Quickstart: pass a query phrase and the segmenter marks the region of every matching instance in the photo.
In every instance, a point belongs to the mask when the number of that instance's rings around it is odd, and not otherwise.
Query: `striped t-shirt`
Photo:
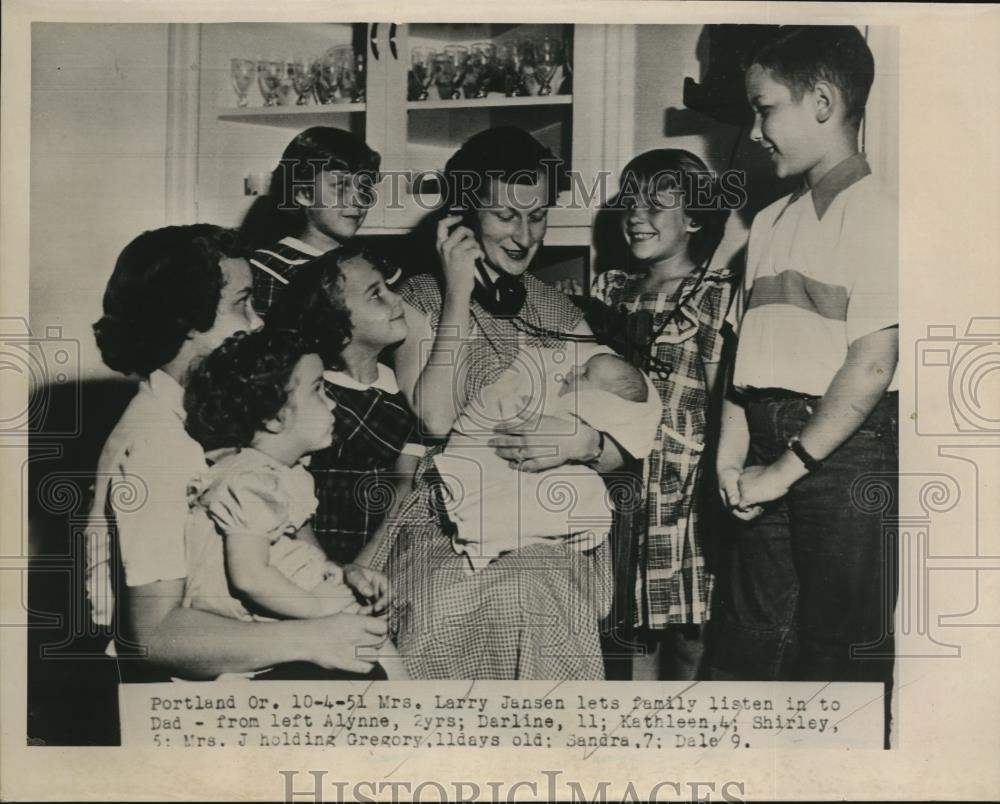
[[[750,230],[744,288],[730,314],[740,336],[733,381],[736,388],[781,389],[817,396],[823,395],[845,361],[849,345],[861,337],[898,324],[897,229],[895,204],[879,188],[862,154],[856,154],[837,165],[811,189],[792,194],[767,207],[756,216]],[[896,390],[898,378],[895,374],[888,390]]]
[[[251,254],[249,262],[253,270],[253,306],[257,314],[266,320],[267,315],[283,289],[291,280],[297,269],[322,253],[321,251],[296,238],[289,236],[275,244],[255,251]]]

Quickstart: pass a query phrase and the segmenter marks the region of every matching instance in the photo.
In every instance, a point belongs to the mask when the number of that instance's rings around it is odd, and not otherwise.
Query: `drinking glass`
[[[507,97],[519,97],[527,93],[522,83],[521,70],[523,57],[521,43],[516,41],[510,41],[502,45],[500,61],[502,65],[503,91]]]
[[[490,88],[494,82],[497,68],[497,48],[493,42],[476,42],[471,45],[472,53],[470,58],[475,79],[472,83],[473,97],[484,98],[488,96]]]
[[[540,82],[536,70],[536,61],[537,57],[535,43],[529,39],[525,39],[520,44],[521,55],[520,72],[521,82],[526,94],[533,96],[539,94]]]
[[[340,97],[349,99],[353,103],[363,102],[365,98],[365,62],[363,53],[355,53],[353,46],[349,45],[344,45],[334,48],[336,58],[340,67]]]
[[[545,35],[540,42],[537,50],[535,70],[540,83],[538,95],[545,96],[550,95],[552,91],[551,83],[554,75],[562,61],[561,44],[557,39]]]
[[[414,47],[411,51],[411,68],[410,72],[411,84],[408,94],[408,100],[427,100],[429,88],[435,77],[435,70],[434,51],[428,47]]]
[[[313,91],[317,103],[325,105],[335,103],[335,93],[340,83],[340,65],[334,53],[335,48],[330,48],[312,64],[313,82]]]
[[[451,81],[451,89],[449,95],[450,99],[458,99],[462,96],[460,89],[463,83],[469,67],[469,50],[465,45],[447,45],[444,49],[444,54],[453,67],[453,73]]]
[[[366,59],[364,51],[355,52],[354,61],[355,82],[356,87],[352,97],[352,102],[365,102],[367,81],[366,70]]]
[[[258,76],[258,83],[262,94],[265,100],[265,106],[276,106],[276,99],[282,82],[283,64],[275,61],[262,61],[257,64]]]
[[[308,97],[312,91],[315,78],[314,74],[308,66],[302,61],[293,62],[288,65],[288,72],[291,78],[292,84],[297,96],[296,105],[306,105],[308,102]]]
[[[434,65],[433,70],[434,80],[438,93],[440,99],[450,99],[452,96],[452,87],[455,74],[455,68],[449,56],[442,52],[434,54]]]
[[[237,94],[238,98],[238,107],[246,107],[248,104],[247,92],[253,79],[255,64],[252,60],[235,58],[231,59],[231,66],[230,75],[233,87]]]

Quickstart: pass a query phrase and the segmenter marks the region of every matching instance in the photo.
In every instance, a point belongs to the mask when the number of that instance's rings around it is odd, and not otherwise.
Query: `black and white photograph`
[[[936,105],[966,103],[929,83],[919,109],[905,107],[907,16],[888,5],[603,3],[461,8],[231,4],[217,7],[109,4],[48,10],[17,2],[17,63],[4,40],[5,139],[13,63],[24,113],[4,151],[4,288],[25,286],[2,307],[4,376],[24,385],[24,402],[6,392],[2,430],[5,495],[3,660],[24,684],[5,686],[5,745],[31,757],[2,784],[8,800],[596,800],[722,800],[950,797],[901,769],[937,742],[925,716],[936,712],[952,796],[980,801],[1000,794],[996,757],[997,681],[985,667],[1000,625],[995,503],[998,378],[995,256],[996,106],[983,95],[983,130]],[[943,36],[928,57],[970,71],[972,48],[1000,42],[1000,17],[988,13],[968,46]],[[965,137],[964,152],[904,149],[908,123]],[[955,183],[976,181],[982,204],[917,179],[924,158]],[[81,788],[60,787],[83,750],[114,757]],[[923,25],[971,31],[970,10],[928,7]],[[968,77],[996,99],[994,52]],[[54,787],[21,780],[50,767]]]

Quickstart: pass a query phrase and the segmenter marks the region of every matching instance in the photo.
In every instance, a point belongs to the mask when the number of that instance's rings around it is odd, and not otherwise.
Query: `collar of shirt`
[[[370,388],[376,388],[390,394],[398,393],[399,389],[394,372],[383,364],[377,363],[377,378],[372,382],[367,384],[359,382],[344,372],[327,370],[323,374],[324,379],[331,384],[354,390],[366,390]]]
[[[279,241],[283,244],[296,249],[301,252],[314,257],[322,256],[323,252],[297,238],[290,236],[288,236]]]
[[[802,185],[791,195],[785,208],[810,192],[817,218],[821,220],[838,194],[872,172],[863,153],[857,153],[839,163],[829,171],[811,188],[803,181]]]
[[[241,469],[248,467],[268,467],[280,472],[295,471],[310,465],[311,454],[304,456],[292,466],[288,466],[269,455],[253,447],[228,447],[212,450],[206,453],[206,457],[211,464],[216,464],[225,458],[231,458],[238,457]]]
[[[182,422],[186,420],[186,415],[183,402],[184,390],[178,382],[164,371],[157,369],[150,374],[146,383],[153,396],[168,409],[176,415]]]

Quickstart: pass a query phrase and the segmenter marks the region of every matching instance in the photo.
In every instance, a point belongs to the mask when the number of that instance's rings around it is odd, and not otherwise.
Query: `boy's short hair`
[[[247,251],[236,232],[209,223],[181,226],[171,226],[145,232],[130,242],[119,255],[103,297],[103,317],[93,325],[96,340],[106,366],[116,371],[145,377],[175,358],[191,331],[205,332],[214,325],[223,283],[220,261],[224,258],[246,257]]]
[[[806,92],[812,90],[818,81],[826,81],[836,86],[844,98],[846,119],[854,125],[860,125],[874,77],[874,60],[870,49],[861,32],[855,26],[819,26],[798,25],[782,27],[775,39],[760,49],[750,62],[769,70],[775,80],[786,85],[796,101]]]
[[[622,358],[609,354],[600,354],[592,357],[587,362],[598,361],[601,368],[602,375],[599,381],[604,383],[604,390],[614,394],[627,401],[639,403],[646,403],[648,396],[648,389],[643,374],[635,367]]]
[[[276,418],[287,403],[291,377],[300,359],[316,350],[311,341],[296,332],[266,328],[251,333],[241,332],[229,337],[216,349],[196,362],[189,373],[185,388],[186,431],[206,449],[250,447],[256,434],[265,429],[268,422]]]

